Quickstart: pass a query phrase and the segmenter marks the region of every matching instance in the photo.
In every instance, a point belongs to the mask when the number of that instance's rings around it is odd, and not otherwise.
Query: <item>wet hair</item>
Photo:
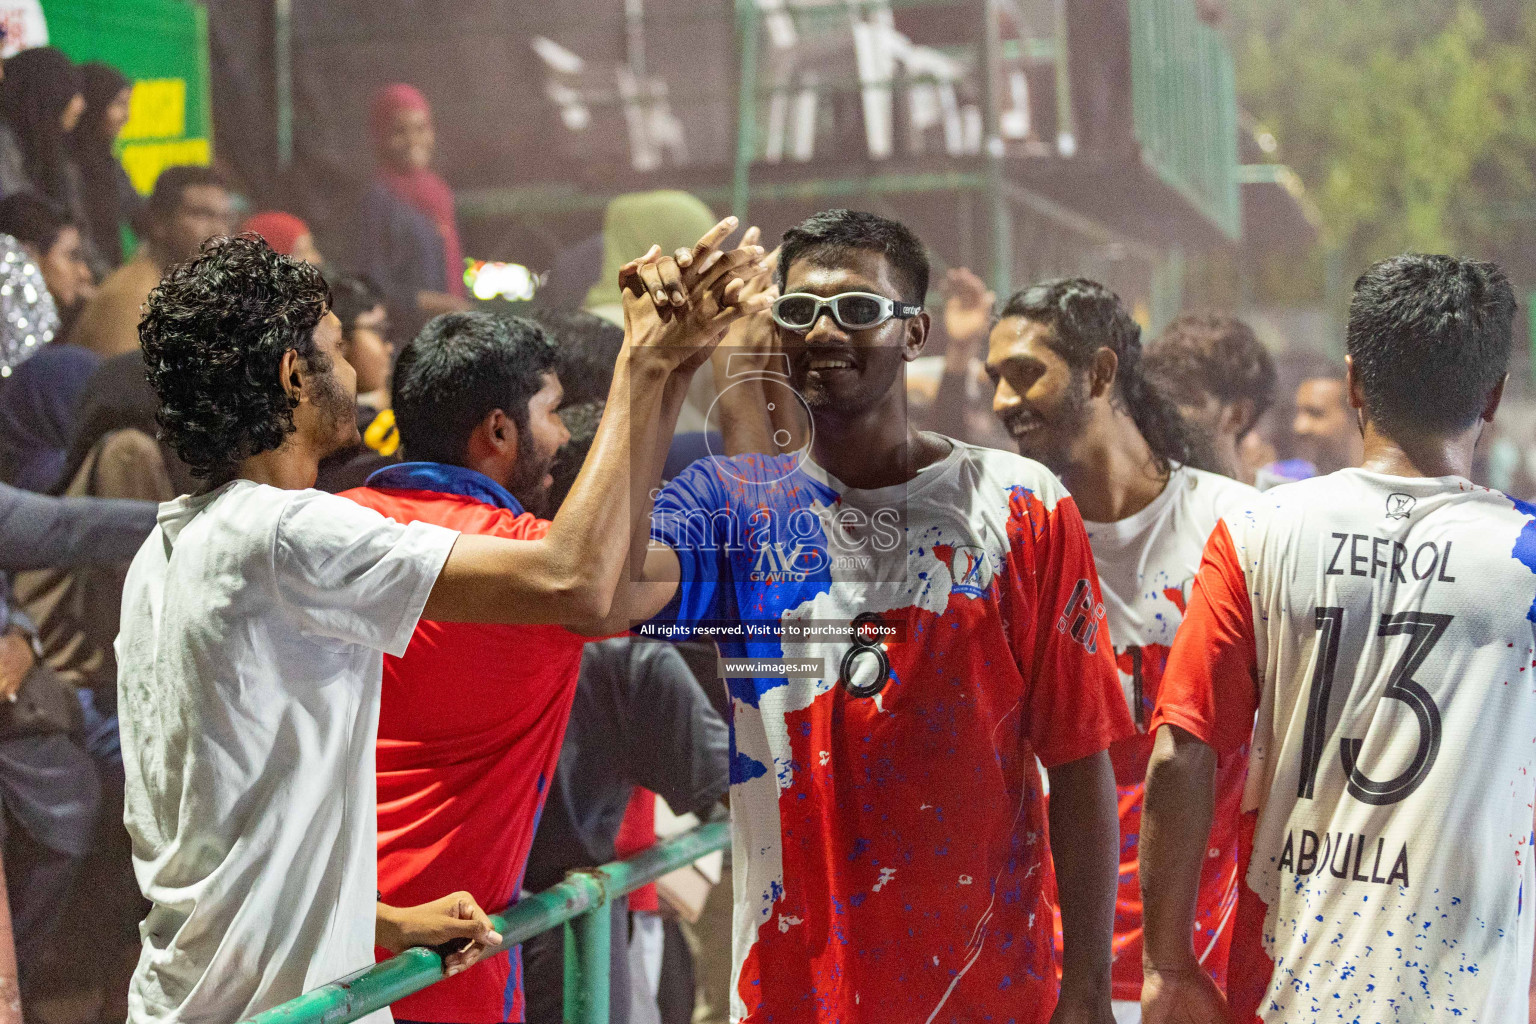
[[[502,409],[518,426],[520,441],[526,442],[530,399],[544,387],[544,375],[556,371],[557,347],[543,327],[529,318],[481,312],[446,313],[433,318],[401,352],[394,371],[391,403],[403,446],[409,459],[462,465],[473,430],[494,410]]]
[[[1408,254],[1375,263],[1356,281],[1348,319],[1346,345],[1369,415],[1389,431],[1448,432],[1468,428],[1479,418],[1492,391],[1507,374],[1517,302],[1504,270],[1492,263],[1439,255]]]
[[[555,340],[558,348],[557,370],[564,389],[562,406],[574,406],[606,400],[612,381],[617,360],[624,343],[624,333],[622,328],[590,313],[547,309],[536,312],[534,317]]]
[[[1275,360],[1246,323],[1229,315],[1208,312],[1183,314],[1175,318],[1145,350],[1144,369],[1161,390],[1178,401],[1198,404],[1202,392],[1213,396],[1220,402],[1230,405],[1245,399],[1251,403],[1251,417],[1238,432],[1239,437],[1247,433],[1274,403],[1278,384]]]
[[[902,292],[900,300],[917,304],[923,303],[928,289],[930,267],[925,247],[913,231],[899,222],[875,214],[844,209],[834,209],[817,213],[784,234],[775,276],[780,290],[784,289],[789,266],[799,259],[821,266],[834,265],[839,258],[852,251],[876,252],[885,257]]]
[[[229,478],[242,460],[279,447],[294,429],[293,410],[298,403],[283,389],[278,370],[285,353],[293,351],[307,362],[311,374],[329,374],[333,363],[316,345],[313,332],[329,308],[329,291],[319,271],[305,262],[277,254],[257,235],[209,239],[191,261],[173,267],[149,296],[139,330],[148,379],[160,402],[156,415],[162,438],[198,478],[216,482]]]
[[[386,304],[386,299],[377,285],[367,276],[334,275],[327,278],[332,294],[332,311],[338,317],[344,334],[350,334],[360,317]]]
[[[227,187],[223,177],[212,168],[198,165],[176,165],[164,169],[157,178],[151,194],[136,214],[133,223],[134,230],[141,235],[147,233],[152,226],[162,224],[171,219],[176,213],[183,200],[185,190],[190,187],[205,186]]]
[[[1186,424],[1173,402],[1149,383],[1142,362],[1141,330],[1114,292],[1096,282],[1081,278],[1051,280],[1020,291],[1006,301],[998,319],[1020,317],[1052,328],[1047,342],[1076,372],[1087,371],[1098,348],[1109,348],[1118,358],[1112,401],[1132,418],[1152,451],[1160,470],[1166,471],[1171,461],[1208,470],[1215,464],[1204,438]]]
[[[7,234],[43,253],[50,251],[66,228],[72,226],[79,227],[62,206],[34,192],[17,192],[0,201],[0,233]]]

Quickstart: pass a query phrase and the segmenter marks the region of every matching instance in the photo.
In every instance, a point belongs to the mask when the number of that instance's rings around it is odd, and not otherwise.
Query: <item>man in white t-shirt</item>
[[[1147,728],[1162,674],[1206,540],[1219,517],[1257,492],[1240,483],[1188,465],[1206,454],[1172,402],[1150,386],[1142,371],[1140,330],[1113,292],[1087,279],[1061,279],[1027,288],[1008,299],[990,336],[987,369],[996,384],[993,407],[1023,454],[1040,460],[1059,476],[1081,508],[1101,585],[1111,642],[1136,733],[1110,747],[1119,799],[1120,868],[1114,937],[1113,989],[1117,1020],[1137,1020],[1141,988],[1141,897],[1136,873],[1143,778],[1153,742]],[[1237,804],[1243,781],[1242,757],[1232,756],[1222,766],[1223,826],[1212,835],[1195,931],[1203,965],[1220,982],[1224,976],[1235,887]]]
[[[625,268],[626,336],[604,418],[582,474],[542,541],[471,536],[420,522],[403,525],[345,499],[312,490],[320,458],[357,440],[354,372],[341,353],[340,330],[319,272],[249,236],[210,241],[193,261],[174,268],[149,298],[140,333],[165,440],[209,487],[161,506],[158,523],[128,571],[117,651],[128,826],[139,883],[152,904],[129,997],[131,1022],[236,1021],[373,963],[373,948],[474,940],[447,959],[448,970],[462,969],[500,942],[480,908],[463,892],[414,909],[376,905],[374,746],[384,652],[403,656],[418,621],[593,624],[606,617],[638,523],[644,547],[647,503],[696,356],[753,302],[740,300],[739,274],[762,249],[717,250],[734,221],[712,229],[693,252],[657,260],[655,251]]]
[[[1364,465],[1267,491],[1221,521],[1210,538],[1152,720],[1157,744],[1148,773],[1142,868],[1146,906],[1146,1018],[1149,1023],[1416,1021],[1525,1022],[1532,957],[1532,803],[1536,796],[1536,508],[1468,481],[1475,443],[1501,400],[1517,304],[1505,275],[1491,264],[1440,256],[1404,256],[1374,265],[1357,281],[1348,324],[1348,399],[1363,433]],[[1195,965],[1188,932],[1213,798],[1213,765],[1251,739],[1251,764],[1242,804],[1251,838],[1246,840],[1225,999]]]

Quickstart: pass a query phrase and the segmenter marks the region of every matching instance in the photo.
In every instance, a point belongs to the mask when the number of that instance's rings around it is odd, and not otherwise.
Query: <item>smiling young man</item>
[[[1363,465],[1267,491],[1217,525],[1210,538],[1154,716],[1156,747],[1147,778],[1142,878],[1146,904],[1146,1018],[1149,1024],[1318,1024],[1325,1021],[1525,1021],[1532,960],[1532,807],[1536,792],[1536,710],[1531,677],[1536,661],[1536,508],[1468,481],[1476,442],[1502,401],[1517,306],[1510,284],[1498,266],[1454,257],[1407,255],[1375,264],[1357,281],[1348,319],[1346,396],[1363,438]],[[1213,766],[1251,738],[1252,758],[1243,804],[1253,825],[1244,863],[1225,999],[1195,963],[1189,930],[1213,800]]]
[[[278,255],[254,235],[211,240],[192,261],[174,268],[150,296],[140,335],[164,438],[207,488],[161,505],[157,525],[129,568],[117,645],[126,812],[137,877],[152,906],[141,930],[145,946],[129,992],[130,1021],[239,1020],[371,964],[375,944],[389,950],[465,937],[474,942],[447,959],[450,971],[466,966],[500,941],[466,892],[405,910],[376,902],[375,737],[384,654],[405,655],[419,620],[500,624],[577,622],[607,615],[654,472],[646,452],[633,453],[641,469],[631,476],[631,424],[657,420],[674,372],[741,314],[739,283],[721,277],[758,254],[711,254],[714,276],[646,258],[625,268],[627,339],[589,460],[560,513],[540,537],[521,540],[476,535],[420,521],[401,523],[312,487],[322,457],[356,440],[355,373],[341,354],[341,333],[323,279],[312,265]],[[648,287],[657,274],[676,282],[688,308],[658,314]]]
[[[1114,931],[1114,989],[1117,1019],[1123,1022],[1139,1017],[1142,917],[1137,865],[1143,782],[1153,743],[1147,728],[1163,675],[1163,666],[1180,623],[1205,542],[1220,516],[1257,494],[1247,486],[1188,465],[1199,445],[1170,400],[1154,390],[1142,372],[1140,330],[1113,292],[1090,280],[1064,279],[1033,286],[1008,299],[990,336],[987,369],[996,384],[993,407],[1024,455],[1039,459],[1062,479],[1082,512],[1107,611],[1108,631],[1136,733],[1110,748],[1119,797],[1120,877]],[[1238,803],[1244,779],[1244,759],[1239,751],[1222,761],[1218,822],[1205,863],[1197,928],[1201,963],[1219,982],[1224,978],[1236,884]]]
[[[921,309],[930,270],[923,246],[907,227],[876,215],[835,209],[816,215],[784,235],[773,317],[789,383],[765,376],[757,386],[808,408],[814,439],[806,451],[699,460],[668,484],[657,499],[647,581],[623,599],[639,617],[660,611],[640,632],[714,637],[727,658],[752,660],[731,670],[735,926],[732,1018],[750,1022],[878,1022],[939,1020],[1106,1021],[1116,835],[1109,745],[1132,732],[1106,642],[1098,584],[1078,511],[1058,481],[1037,463],[913,429],[905,420],[903,369],[923,348],[930,321]],[[1053,864],[1065,893],[1066,959],[1058,987],[1045,882]],[[1048,767],[1053,794],[1049,840],[1036,756]]]

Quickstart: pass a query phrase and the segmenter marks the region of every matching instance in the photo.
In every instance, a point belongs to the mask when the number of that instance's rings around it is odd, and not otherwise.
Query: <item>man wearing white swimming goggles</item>
[[[1021,1024],[1108,1024],[1118,844],[1111,742],[1135,733],[1116,672],[1087,536],[1072,499],[1044,467],[1009,452],[973,447],[908,423],[903,368],[922,353],[931,319],[921,308],[931,269],[921,242],[907,226],[873,214],[831,209],[786,232],[775,269],[782,296],[770,307],[778,359],[812,420],[809,447],[697,460],[660,490],[642,575],[614,597],[614,609],[671,637],[707,635],[734,669],[724,682],[731,697],[734,932],[731,1017],[744,1023],[857,1024],[935,1020],[1013,1020]],[[1058,983],[1049,877],[1055,873],[1065,940]],[[1049,830],[1036,758],[1050,777]]]

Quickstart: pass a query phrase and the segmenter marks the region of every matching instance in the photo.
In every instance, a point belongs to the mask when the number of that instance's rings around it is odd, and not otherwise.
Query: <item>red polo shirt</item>
[[[487,911],[499,911],[517,900],[531,843],[558,758],[571,708],[585,639],[556,626],[507,626],[420,621],[404,658],[385,657],[377,753],[379,885],[383,902],[403,907],[428,902],[460,889],[470,892]],[[524,1020],[520,964],[515,949],[393,1004],[396,1019],[447,1024],[500,1024]],[[431,491],[358,488],[343,495],[402,523],[420,520],[465,532],[531,541],[543,537],[551,523],[454,494]]]

